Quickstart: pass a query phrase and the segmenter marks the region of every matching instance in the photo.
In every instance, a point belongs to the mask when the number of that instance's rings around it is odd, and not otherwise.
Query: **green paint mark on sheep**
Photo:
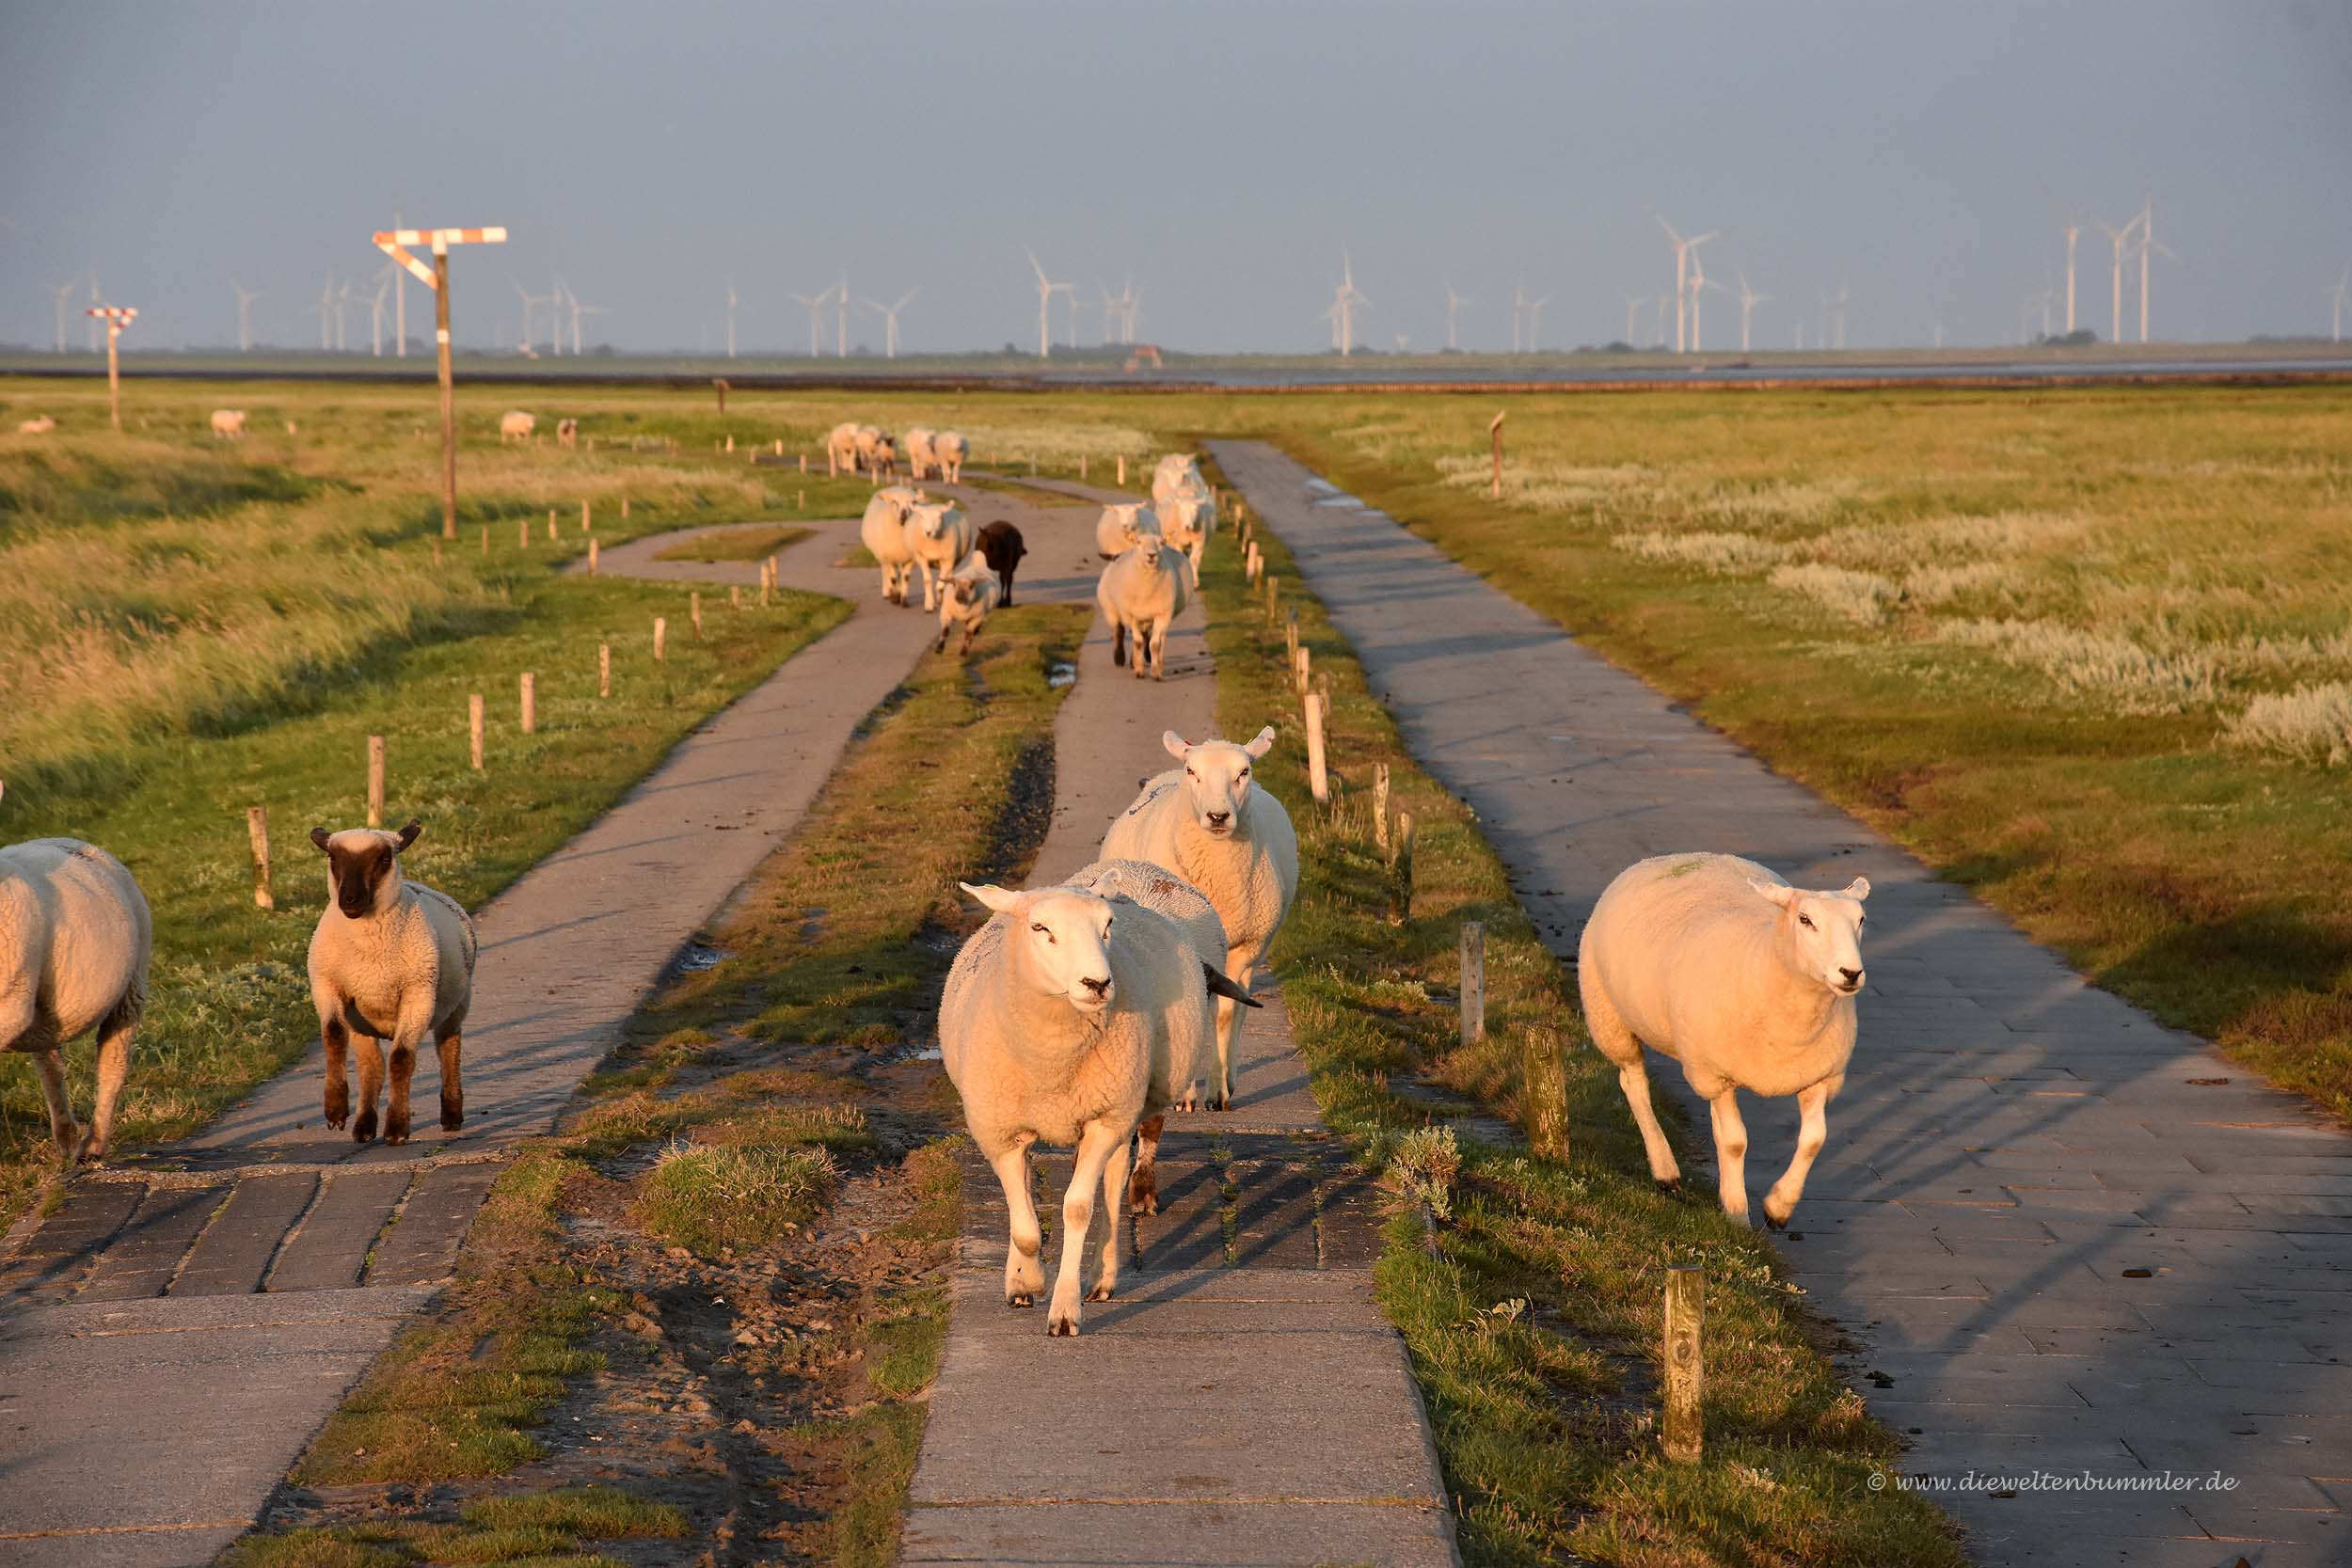
[[[1686,876],[1699,870],[1705,863],[1701,860],[1694,858],[1677,863],[1661,873],[1661,879],[1668,879]]]

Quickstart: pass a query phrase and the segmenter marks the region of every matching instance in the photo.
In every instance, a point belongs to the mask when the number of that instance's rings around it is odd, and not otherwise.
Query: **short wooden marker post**
[[[485,557],[489,552],[489,530],[486,524],[481,527],[480,534],[481,551]]]
[[[1389,808],[1391,779],[1389,764],[1383,762],[1375,764],[1373,771],[1375,843],[1384,855],[1389,851],[1391,841]]]
[[[730,434],[725,437],[724,448],[725,452],[732,453],[735,450],[735,437]]]
[[[256,908],[265,911],[275,910],[272,884],[271,858],[266,806],[247,807],[246,816],[249,845],[254,869],[253,897]]]
[[[1088,454],[1081,453],[1078,462],[1078,477],[1083,482],[1088,478]],[[1122,478],[1121,483],[1123,483],[1123,464],[1122,467]]]
[[[1325,701],[1321,693],[1309,691],[1304,699],[1311,797],[1319,803],[1327,803],[1330,795],[1327,763],[1325,729]]]
[[[653,656],[657,662],[666,662],[666,618],[656,616],[653,623]]]
[[[1570,1144],[1566,1101],[1567,1086],[1565,1051],[1559,1034],[1551,1028],[1538,1025],[1526,1028],[1521,1039],[1522,1126],[1533,1152],[1543,1159],[1566,1160]]]
[[[556,542],[559,537],[557,509],[550,507],[548,514],[548,537],[550,543]]]
[[[610,698],[612,690],[612,657],[610,645],[600,643],[598,651],[599,698]]]
[[[781,438],[775,438],[773,442],[773,450],[774,455],[780,458],[783,454],[784,449],[784,444]]]
[[[591,503],[586,498],[580,501],[580,527],[583,534],[593,532]]]
[[[701,595],[698,590],[690,592],[690,610],[691,622],[695,639],[700,640],[703,634],[703,623]]]
[[[1391,853],[1391,863],[1390,921],[1393,925],[1403,925],[1409,919],[1412,895],[1415,818],[1410,811],[1400,811],[1397,816],[1396,832]]]
[[[730,610],[734,611],[739,611],[741,608],[740,586],[731,584],[729,589]]]
[[[519,677],[520,733],[527,735],[534,734],[536,725],[535,689],[535,673],[525,671]]]
[[[806,452],[802,452],[799,457],[799,472],[804,478],[808,471],[808,460]]]
[[[382,826],[385,802],[387,757],[386,739],[382,735],[371,735],[367,740],[366,826],[376,829]]]
[[[1460,933],[1459,1039],[1467,1047],[1486,1037],[1485,927],[1481,922],[1464,922]]]
[[[1679,1464],[1696,1464],[1702,1456],[1703,1435],[1700,1404],[1703,1376],[1704,1274],[1697,1266],[1678,1265],[1668,1268],[1664,1302],[1662,1449],[1668,1459]]]
[[[518,517],[517,521],[518,540],[518,547],[527,548],[530,543],[529,519]]]
[[[624,521],[628,520],[630,515],[630,499],[625,495],[620,500],[620,516]]]
[[[480,693],[471,693],[469,698],[469,761],[471,768],[478,772],[485,768],[485,707],[484,696]]]
[[[1117,484],[1123,489],[1127,483],[1127,475],[1126,459],[1123,453],[1117,457]]]
[[[588,575],[595,576],[599,573],[599,541],[592,537],[589,541],[587,562]]]
[[[1302,697],[1307,695],[1311,683],[1311,650],[1303,644],[1297,647],[1295,658],[1296,681]]]
[[[1498,411],[1490,423],[1490,430],[1492,459],[1492,473],[1490,492],[1490,499],[1500,500],[1502,494],[1502,427],[1506,414]]]

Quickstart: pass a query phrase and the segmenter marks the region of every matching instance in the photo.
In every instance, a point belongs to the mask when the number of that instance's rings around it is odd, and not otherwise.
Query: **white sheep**
[[[1185,607],[1195,587],[1188,562],[1154,533],[1147,533],[1103,570],[1097,585],[1097,605],[1114,633],[1114,665],[1130,665],[1137,679],[1149,672],[1154,680],[1165,678],[1165,643],[1172,621]]]
[[[246,410],[219,408],[213,411],[210,417],[210,431],[215,436],[230,439],[240,438],[245,435]]]
[[[502,446],[510,440],[528,441],[535,432],[535,418],[530,411],[511,410],[501,416],[500,430]]]
[[[377,1132],[376,1095],[387,1071],[378,1042],[391,1040],[389,1101],[382,1128],[388,1145],[406,1143],[410,1131],[410,1084],[418,1052],[428,1034],[438,1047],[440,1126],[453,1132],[463,1124],[462,1025],[469,1008],[477,947],[474,925],[461,906],[439,891],[402,878],[396,857],[415,841],[421,828],[413,819],[397,833],[378,830],[312,831],[310,838],[328,858],[330,896],[309,947],[309,974],[325,1052],[325,1120],[331,1129],[351,1123],[354,1141],[367,1142]],[[359,1059],[359,1115],[351,1120],[345,1051],[356,1046]]]
[[[1215,739],[1189,746],[1175,731],[1165,732],[1162,744],[1183,766],[1151,779],[1136,800],[1114,821],[1100,848],[1101,858],[1142,861],[1170,870],[1204,894],[1223,924],[1228,947],[1222,973],[1247,994],[1295,898],[1299,872],[1296,836],[1286,810],[1271,793],[1254,786],[1251,765],[1270,750],[1276,732],[1269,726],[1244,746]],[[1215,1110],[1230,1107],[1233,1088],[1232,1067],[1239,1032],[1239,1008],[1229,999],[1217,1007],[1218,1068],[1208,1101]]]
[[[968,654],[974,640],[991,611],[997,607],[1001,597],[1001,586],[987,562],[977,552],[967,556],[961,564],[943,582],[939,597],[939,633],[933,651],[944,652],[952,627],[961,626],[963,633],[959,654]]]
[[[1724,1213],[1745,1224],[1749,1211],[1743,1164],[1748,1140],[1736,1098],[1740,1087],[1769,1097],[1796,1096],[1802,1118],[1795,1158],[1764,1199],[1765,1219],[1775,1227],[1786,1226],[1826,1136],[1825,1107],[1840,1089],[1856,1037],[1856,996],[1866,977],[1858,947],[1869,881],[1860,877],[1837,893],[1796,890],[1762,865],[1725,854],[1685,854],[1641,860],[1615,878],[1600,896],[1580,940],[1579,977],[1583,1011],[1595,1046],[1618,1068],[1620,1084],[1642,1134],[1654,1179],[1663,1187],[1678,1181],[1678,1168],[1652,1109],[1642,1045],[1680,1061],[1689,1083],[1709,1103]]]
[[[1210,491],[1192,456],[1182,453],[1170,453],[1162,457],[1155,466],[1152,487],[1153,501],[1159,502],[1189,498],[1208,499]]]
[[[869,424],[861,424],[855,427],[854,440],[856,458],[853,471],[874,472],[879,447],[886,437],[879,427]]]
[[[1161,521],[1151,503],[1132,502],[1106,505],[1098,518],[1095,532],[1098,553],[1105,560],[1113,560],[1148,535],[1162,535]]]
[[[939,431],[932,436],[931,448],[938,475],[946,483],[960,483],[961,468],[968,455],[969,442],[962,434],[953,431]]]
[[[1165,537],[1171,546],[1185,552],[1197,578],[1208,540],[1214,531],[1217,520],[1214,502],[1205,497],[1180,497],[1157,505]]]
[[[568,417],[559,420],[557,427],[557,438],[559,446],[566,450],[576,448],[579,432],[579,419]]]
[[[1075,1146],[1074,1169],[1063,1199],[1062,1256],[1047,1319],[1051,1335],[1076,1334],[1080,1322],[1079,1282],[1100,1183],[1107,1211],[1116,1214],[1129,1177],[1129,1144],[1152,1097],[1155,1064],[1170,1063],[1202,1030],[1210,991],[1200,957],[1179,926],[1147,908],[1063,886],[1020,892],[961,884],[993,916],[961,949],[946,984],[939,1017],[943,1062],[961,1099],[973,1140],[998,1175],[1009,1213],[1009,1238],[1004,1280],[1008,1306],[1029,1307],[1044,1282],[1028,1152],[1032,1144]],[[1120,1249],[1113,1226],[1089,1300],[1108,1300],[1118,1285]]]
[[[920,491],[905,486],[891,486],[874,493],[861,520],[861,540],[881,567],[882,594],[886,601],[905,606],[915,563],[908,543],[907,524],[913,508],[924,499]]]
[[[855,473],[858,464],[858,424],[845,420],[832,428],[826,438],[829,473],[835,476],[845,472]]]
[[[19,421],[17,432],[21,435],[38,435],[50,433],[56,428],[56,420],[46,414]]]
[[[930,427],[917,425],[909,428],[904,432],[901,442],[906,459],[910,478],[920,481],[930,476],[930,471],[937,466],[937,460],[932,449],[932,439],[935,433]]]
[[[886,433],[878,433],[866,456],[867,471],[878,482],[882,478],[895,476],[898,462],[899,450],[895,437]]]
[[[903,529],[905,546],[925,585],[924,610],[936,610],[936,587],[960,567],[973,550],[975,530],[966,514],[949,502],[919,502],[909,511]]]
[[[123,865],[101,848],[72,838],[49,838],[0,847],[0,1051],[31,1055],[43,1088],[59,1159],[66,1164],[103,1160],[110,1142],[119,1097],[127,1074],[131,1037],[145,1005],[152,943],[151,911],[135,879]],[[92,1122],[87,1132],[72,1117],[62,1055],[66,1042],[96,1030],[96,1084]]]

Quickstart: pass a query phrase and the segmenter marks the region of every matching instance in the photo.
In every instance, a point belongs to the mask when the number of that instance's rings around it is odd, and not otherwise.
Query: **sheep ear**
[[[1014,908],[1020,897],[1020,894],[991,884],[977,885],[959,882],[961,889],[984,906],[996,912],[1006,912]]]
[[[1857,877],[1844,891],[1844,895],[1858,901],[1866,900],[1871,890],[1871,884],[1867,877]]]
[[[323,851],[327,850],[330,836],[327,831],[322,827],[315,827],[310,831],[310,837],[315,846]]]
[[[1749,884],[1759,895],[1777,906],[1786,909],[1793,904],[1798,896],[1797,890],[1786,884],[1770,882],[1751,879]]]
[[[1276,737],[1276,730],[1270,725],[1262,729],[1259,735],[1242,748],[1252,759],[1263,758],[1270,750]]]
[[[1180,761],[1184,759],[1190,748],[1181,736],[1172,729],[1163,733],[1162,741],[1164,749],[1173,757]]]
[[[399,831],[397,836],[397,851],[404,851],[414,843],[421,832],[421,821],[412,819]]]

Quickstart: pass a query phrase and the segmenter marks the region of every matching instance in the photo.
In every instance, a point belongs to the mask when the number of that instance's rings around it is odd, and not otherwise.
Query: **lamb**
[[[410,1084],[418,1051],[428,1033],[437,1044],[441,1126],[452,1132],[463,1125],[462,1025],[470,1005],[477,944],[473,923],[460,905],[437,890],[403,879],[396,860],[420,835],[421,824],[413,819],[396,833],[376,830],[312,831],[310,838],[328,858],[330,898],[309,947],[309,973],[326,1055],[325,1118],[330,1129],[351,1123],[354,1141],[366,1143],[377,1132],[376,1095],[386,1074],[378,1042],[390,1038],[390,1090],[382,1130],[388,1145],[405,1144],[410,1133]],[[353,1121],[345,1072],[346,1052],[356,1041],[360,1060],[359,1115]]]
[[[885,433],[878,433],[866,458],[868,471],[878,482],[882,477],[895,475],[898,465],[898,449],[893,436]]]
[[[1749,1216],[1743,1164],[1747,1142],[1736,1091],[1797,1098],[1802,1125],[1794,1159],[1764,1198],[1765,1220],[1776,1229],[1786,1226],[1826,1136],[1825,1106],[1839,1092],[1857,1035],[1857,996],[1866,977],[1858,948],[1869,882],[1860,877],[1837,893],[1797,890],[1760,864],[1726,854],[1686,854],[1644,859],[1615,877],[1599,899],[1581,937],[1579,975],[1583,1011],[1595,1046],[1618,1068],[1620,1084],[1644,1140],[1653,1178],[1664,1188],[1678,1182],[1679,1170],[1652,1110],[1643,1044],[1681,1062],[1687,1081],[1710,1105],[1723,1210],[1744,1224]]]
[[[502,415],[500,429],[502,446],[510,440],[528,441],[535,432],[535,418],[530,411],[511,410]]]
[[[1111,827],[1101,846],[1101,858],[1140,861],[1163,867],[1192,884],[1207,897],[1223,924],[1228,947],[1222,972],[1246,994],[1295,898],[1299,874],[1296,834],[1279,800],[1252,784],[1252,764],[1270,751],[1276,733],[1269,726],[1244,746],[1215,739],[1189,746],[1175,731],[1165,732],[1162,744],[1183,766],[1153,778]],[[1233,1062],[1239,1033],[1239,1010],[1229,999],[1217,1006],[1218,1067],[1208,1102],[1213,1109],[1228,1109],[1233,1091]]]
[[[127,1074],[131,1038],[146,1002],[152,944],[151,911],[135,880],[123,865],[102,848],[75,839],[48,837],[0,848],[0,1051],[30,1054],[41,1082],[59,1159],[64,1164],[103,1160],[110,1142],[119,1097]],[[63,1061],[64,1044],[94,1029],[97,1038],[93,1120],[87,1130],[73,1119]]]
[[[242,438],[245,433],[246,412],[241,409],[219,408],[213,411],[210,417],[210,431],[215,436],[230,439]]]
[[[1162,532],[1161,521],[1150,503],[1134,502],[1108,505],[1104,508],[1096,526],[1096,541],[1099,554],[1105,560],[1113,560],[1138,542],[1147,534],[1157,536]]]
[[[57,427],[54,418],[44,414],[19,421],[17,432],[21,435],[39,435],[50,433]]]
[[[1000,586],[999,604],[1009,609],[1012,602],[1012,588],[1016,568],[1026,552],[1022,533],[1014,524],[999,519],[980,529],[976,539],[977,549],[998,578]]]
[[[1191,454],[1170,453],[1162,457],[1155,467],[1152,482],[1152,497],[1155,503],[1189,498],[1208,499],[1210,492]]]
[[[861,541],[881,565],[882,596],[889,602],[905,606],[915,562],[909,547],[906,525],[914,507],[924,499],[920,491],[905,486],[893,486],[878,491],[869,501],[861,522]]]
[[[557,427],[557,437],[559,446],[564,449],[572,449],[576,447],[579,431],[579,420],[575,418],[565,418],[559,420]]]
[[[826,439],[829,473],[835,476],[843,472],[855,472],[858,465],[857,438],[859,427],[853,422],[845,421],[833,427]]]
[[[1133,674],[1141,679],[1148,662],[1152,679],[1164,679],[1165,644],[1171,621],[1184,610],[1194,588],[1189,566],[1183,556],[1169,549],[1156,533],[1149,533],[1104,568],[1098,582],[1097,604],[1114,633],[1114,665],[1132,665]]]
[[[961,949],[946,984],[939,1017],[943,1062],[962,1101],[969,1131],[998,1176],[1009,1213],[1009,1241],[1004,1280],[1009,1307],[1030,1307],[1044,1282],[1027,1150],[1035,1143],[1075,1146],[1077,1159],[1063,1200],[1062,1256],[1047,1318],[1051,1335],[1075,1335],[1080,1324],[1079,1285],[1099,1182],[1113,1212],[1129,1180],[1129,1143],[1153,1096],[1155,1071],[1174,1072],[1185,1042],[1199,1040],[1216,983],[1181,927],[1147,908],[1064,886],[1021,892],[961,884],[993,916]],[[1114,1231],[1087,1300],[1109,1300],[1118,1285],[1119,1250]]]
[[[943,581],[939,599],[939,634],[933,651],[944,652],[952,626],[960,624],[964,630],[959,655],[968,655],[977,633],[1000,599],[1001,590],[981,557],[974,553]]]
[[[920,502],[909,511],[903,530],[905,546],[925,583],[925,610],[936,609],[935,587],[955,571],[971,552],[975,536],[967,515],[950,503]]]
[[[1197,579],[1208,539],[1215,530],[1216,515],[1214,503],[1205,497],[1180,497],[1159,506],[1165,537],[1171,546],[1185,551]]]
[[[931,444],[934,433],[931,428],[918,425],[906,429],[902,440],[910,477],[917,481],[922,481],[936,465]]]
[[[931,446],[938,475],[945,483],[960,483],[961,468],[968,455],[969,444],[963,434],[952,431],[939,431],[932,436]]]

